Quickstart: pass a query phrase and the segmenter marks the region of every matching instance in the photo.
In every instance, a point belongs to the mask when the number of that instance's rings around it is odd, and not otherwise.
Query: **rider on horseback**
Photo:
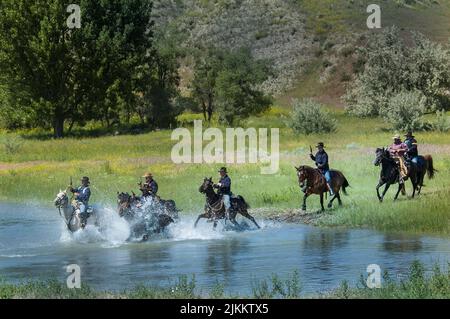
[[[158,191],[158,186],[157,182],[153,179],[153,177],[152,173],[147,173],[142,177],[146,179],[143,185],[141,181],[139,184],[140,188],[143,197],[156,196]]]
[[[89,177],[84,176],[81,180],[81,186],[78,187],[74,189],[71,184],[68,189],[68,190],[74,194],[75,206],[79,208],[81,220],[82,220],[82,226],[84,227],[89,216],[89,213],[87,212],[88,208],[89,201],[91,194],[90,188],[89,186],[90,182]]]
[[[227,173],[227,168],[223,167],[218,171],[220,174],[220,178],[219,183],[215,184],[214,188],[218,189],[218,195],[221,195],[223,200],[224,205],[226,210],[226,214],[227,218],[229,218],[231,205],[230,198],[232,194],[231,191],[231,180]]]
[[[418,165],[419,159],[417,144],[417,141],[411,131],[409,131],[405,136],[406,138],[404,142],[407,145],[408,149],[407,154],[406,152],[409,161],[414,164]]]
[[[400,174],[399,179],[399,183],[404,185],[404,181],[408,174],[408,170],[405,164],[405,160],[404,158],[405,154],[408,150],[408,148],[407,144],[403,143],[401,140],[400,135],[396,134],[393,138],[395,142],[389,147],[389,151],[391,156],[396,162],[398,166]]]
[[[330,196],[334,196],[334,194],[333,190],[331,186],[332,178],[331,180],[331,175],[329,167],[328,156],[324,149],[324,144],[323,142],[319,142],[316,147],[317,147],[318,151],[315,156],[311,153],[310,156],[313,161],[315,161],[315,163],[317,167],[325,178],[328,190],[329,190],[330,194]]]

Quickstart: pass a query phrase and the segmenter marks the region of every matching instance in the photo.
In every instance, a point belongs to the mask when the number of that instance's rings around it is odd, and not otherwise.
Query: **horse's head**
[[[117,192],[117,201],[119,206],[126,206],[130,204],[132,199],[132,196],[127,193],[121,192],[122,193]]]
[[[209,178],[205,177],[203,182],[202,184],[199,188],[199,192],[201,193],[205,193],[208,189],[209,188],[213,187],[213,184],[212,177]]]
[[[302,187],[307,179],[308,177],[308,171],[306,167],[306,166],[302,165],[304,166],[295,167],[295,168],[297,172],[298,181],[300,186]]]
[[[54,200],[54,205],[57,207],[64,207],[68,205],[69,199],[69,198],[66,191],[59,190],[61,191],[59,192]]]
[[[389,158],[389,152],[387,149],[383,148],[377,148],[375,153],[376,155],[375,159],[373,162],[373,163],[375,166],[379,166],[382,162],[384,158],[385,159]]]

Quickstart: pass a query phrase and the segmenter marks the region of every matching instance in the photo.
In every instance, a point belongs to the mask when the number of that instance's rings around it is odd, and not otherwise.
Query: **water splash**
[[[213,230],[213,223],[206,223],[205,220],[199,222],[198,226],[194,229],[195,218],[191,217],[183,217],[177,223],[173,224],[168,227],[168,234],[172,240],[176,241],[191,240],[202,240],[221,239],[225,237],[221,223],[220,222],[216,230]]]
[[[115,210],[109,207],[101,208],[95,207],[98,214],[99,222],[99,227],[89,225],[83,230],[79,230],[75,232],[71,233],[63,223],[60,241],[63,242],[74,242],[86,244],[87,243],[103,242],[106,247],[114,247],[122,245],[127,241],[131,233],[129,224],[124,219],[120,218]]]

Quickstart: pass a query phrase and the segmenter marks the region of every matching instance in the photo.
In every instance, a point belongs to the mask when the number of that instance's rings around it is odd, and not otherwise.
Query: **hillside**
[[[154,16],[160,34],[167,39],[175,38],[188,52],[194,47],[215,46],[231,49],[235,49],[243,46],[250,48],[255,57],[266,60],[273,65],[276,75],[264,83],[263,88],[277,97],[277,103],[283,106],[289,105],[292,98],[308,96],[313,96],[330,105],[343,106],[339,98],[345,90],[345,86],[358,66],[353,51],[361,37],[377,31],[368,31],[366,25],[368,14],[365,8],[374,1],[354,0],[337,1],[325,0],[281,0],[277,1],[261,0],[156,0],[154,6]],[[378,2],[382,10],[382,27],[397,25],[405,31],[415,30],[421,32],[436,41],[446,42],[450,35],[450,1],[383,0]],[[181,72],[185,83],[189,82],[192,63],[189,57],[184,60]]]

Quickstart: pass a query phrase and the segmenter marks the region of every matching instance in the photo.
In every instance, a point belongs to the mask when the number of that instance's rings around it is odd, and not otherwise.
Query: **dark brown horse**
[[[324,194],[327,193],[328,189],[325,178],[319,170],[308,166],[302,166],[298,167],[295,167],[297,171],[298,181],[300,187],[304,193],[302,209],[306,211],[306,200],[310,195],[315,194],[320,195],[320,202],[322,211],[325,211],[323,203],[324,201]],[[344,194],[347,194],[346,189],[350,185],[345,177],[340,171],[334,170],[330,170],[332,178],[331,186],[335,195],[331,199],[328,205],[328,208],[332,208],[332,204],[335,199],[339,200],[338,201],[339,205],[342,205],[342,201],[340,195],[341,187]]]
[[[380,178],[376,190],[379,201],[382,202],[390,186],[399,182],[399,168],[395,160],[391,157],[388,148],[377,148],[376,153],[376,157],[373,163],[376,166],[381,166]],[[425,175],[428,174],[429,179],[433,178],[436,171],[433,165],[433,159],[431,155],[419,156],[423,165],[418,165],[412,162],[408,165],[408,174],[405,179],[410,179],[413,187],[412,197],[413,199],[417,191],[418,196],[420,194],[422,189]],[[394,200],[397,200],[402,188],[404,192],[404,184],[399,184]],[[380,196],[379,190],[385,184],[385,188]]]
[[[198,223],[201,218],[206,218],[212,220],[214,223],[214,230],[217,226],[217,221],[220,219],[226,219],[225,209],[223,201],[221,196],[217,194],[214,190],[212,178],[205,178],[203,184],[199,187],[199,192],[205,194],[206,198],[205,210],[204,213],[199,215],[195,223],[194,227],[196,227]],[[235,198],[231,197],[231,205],[230,214],[229,218],[232,223],[239,228],[242,228],[235,219],[238,213],[250,220],[255,224],[258,229],[260,228],[255,219],[248,212],[249,205],[248,205],[245,200],[242,196],[238,196]]]

